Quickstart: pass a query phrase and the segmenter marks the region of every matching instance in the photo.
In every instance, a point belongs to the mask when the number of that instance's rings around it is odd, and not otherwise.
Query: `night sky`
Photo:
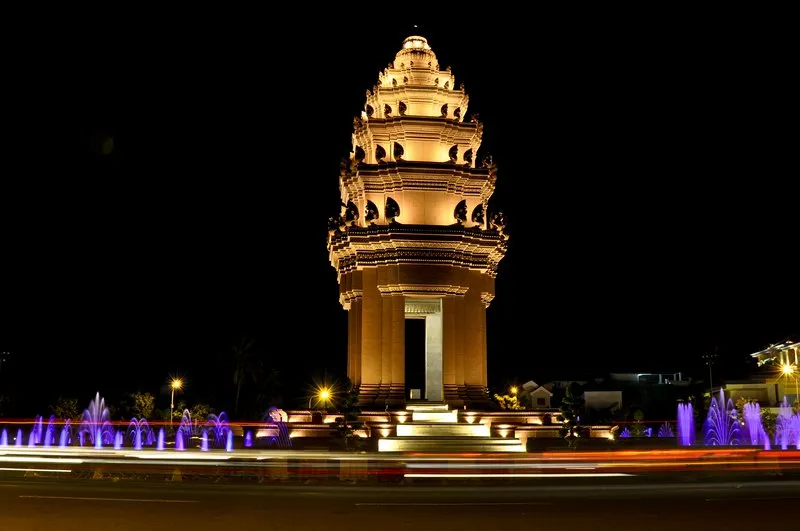
[[[346,364],[346,314],[338,304],[336,275],[326,256],[326,219],[338,213],[338,161],[348,154],[353,117],[362,110],[365,94],[414,28],[410,24],[342,25],[311,23],[277,32],[241,18],[237,22],[128,30],[85,31],[53,46],[18,110],[22,119],[6,142],[14,160],[0,185],[0,214],[3,226],[0,349],[13,352],[0,371],[0,395],[14,395],[19,415],[39,413],[60,394],[87,402],[97,390],[111,397],[139,389],[158,394],[171,373],[188,378],[187,397],[229,406],[234,391],[227,349],[241,333],[255,338],[265,365],[281,370],[287,397],[305,395],[311,380],[344,375]],[[633,24],[559,16],[510,25],[484,22],[420,25],[443,66],[450,65],[485,125],[482,154],[491,153],[500,170],[491,207],[507,213],[511,237],[508,255],[500,264],[496,298],[488,311],[490,385],[499,389],[513,379],[543,382],[619,370],[705,373],[700,355],[717,348],[720,377],[741,377],[750,353],[799,331],[797,162],[794,63],[788,56],[788,34],[760,25],[758,30],[716,21]]]

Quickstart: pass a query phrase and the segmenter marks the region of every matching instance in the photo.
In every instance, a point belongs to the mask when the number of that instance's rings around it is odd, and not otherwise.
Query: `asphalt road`
[[[723,529],[797,528],[800,523],[800,482],[792,480],[661,483],[640,480],[604,482],[589,478],[534,484],[450,486],[399,485],[395,486],[320,486],[230,485],[94,480],[53,480],[30,478],[0,480],[0,531],[133,530],[259,530],[278,531],[301,530],[328,531],[369,529],[454,531],[523,529],[594,530],[663,530],[677,531]]]

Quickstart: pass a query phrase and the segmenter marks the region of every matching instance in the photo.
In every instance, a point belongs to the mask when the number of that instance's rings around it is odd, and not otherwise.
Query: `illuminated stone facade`
[[[483,127],[475,114],[465,121],[469,98],[448,68],[443,70],[425,38],[408,37],[392,63],[379,74],[378,85],[367,91],[363,113],[354,119],[353,148],[349,160],[343,161],[340,176],[342,213],[330,220],[328,246],[331,263],[338,273],[340,301],[349,314],[348,376],[359,388],[362,405],[401,405],[406,401],[405,320],[417,318],[426,320],[425,367],[426,379],[422,399],[454,405],[486,402],[486,309],[494,296],[494,280],[499,262],[508,248],[503,213],[487,214],[487,203],[495,188],[496,170],[489,156],[477,162]]]

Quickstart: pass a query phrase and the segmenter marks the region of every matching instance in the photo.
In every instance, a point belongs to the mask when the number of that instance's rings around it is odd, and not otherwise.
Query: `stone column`
[[[375,400],[380,384],[382,375],[381,358],[382,342],[381,338],[382,328],[382,317],[383,301],[377,286],[377,270],[370,268],[363,270],[363,295],[361,309],[361,336],[362,340],[361,355],[361,402],[370,402]]]
[[[456,372],[456,336],[457,332],[456,325],[456,297],[452,296],[445,296],[442,300],[442,317],[443,347],[442,374],[444,400],[449,403],[453,402],[457,397]]]
[[[404,403],[405,397],[405,297],[400,294],[396,294],[390,297],[392,309],[391,316],[392,321],[391,332],[391,379],[389,395],[389,401],[393,404],[400,404]]]
[[[443,340],[442,313],[440,312],[427,315],[425,319],[426,339],[426,368],[425,399],[429,401],[438,402],[443,401],[443,383],[442,379],[443,373]]]

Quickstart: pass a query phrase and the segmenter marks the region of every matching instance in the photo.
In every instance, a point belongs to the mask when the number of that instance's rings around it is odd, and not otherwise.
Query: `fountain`
[[[291,448],[292,444],[287,425],[287,417],[285,412],[275,407],[270,407],[266,413],[263,420],[269,424],[273,424],[277,430],[277,434],[269,438],[270,445],[278,448],[285,449]]]
[[[796,414],[793,412],[792,407],[788,402],[787,398],[785,395],[780,407],[775,428],[775,445],[780,444],[782,450],[786,450],[791,445],[800,450],[800,413]]]
[[[188,409],[184,409],[178,429],[175,436],[175,446],[176,450],[184,450],[186,446],[191,439],[194,433],[194,426],[192,422],[191,415]]]
[[[8,446],[8,436],[7,429],[4,428],[0,434],[0,446],[4,447]]]
[[[631,437],[631,433],[629,428],[627,427],[625,427],[620,433],[619,438],[629,438]]]
[[[60,431],[59,442],[59,447],[63,448],[71,444],[71,423],[70,419],[66,419],[64,425]]]
[[[43,425],[42,416],[37,416],[32,429],[31,434],[34,435],[34,444],[38,445],[42,443]]]
[[[82,447],[84,446],[85,440],[84,436],[84,432],[80,431],[79,432],[79,446]]]
[[[79,429],[79,434],[81,438],[81,446],[83,446],[84,436],[88,434],[89,442],[96,448],[102,448],[103,444],[111,444],[114,433],[113,427],[109,419],[109,411],[98,391],[94,400],[90,402],[88,408],[84,410],[81,423]]]
[[[694,420],[693,407],[691,403],[679,403],[678,408],[677,423],[678,441],[680,446],[691,446],[694,442],[695,437]]]
[[[32,447],[36,445],[36,435],[35,430],[33,430],[29,433],[28,442],[28,447]]]
[[[726,403],[723,390],[721,388],[719,397],[712,397],[708,413],[707,419],[704,424],[705,442],[706,446],[728,446],[740,444],[740,423],[736,420],[737,414],[732,402],[729,398]]]
[[[206,429],[202,429],[201,442],[201,451],[208,451],[209,447],[208,446],[208,434]]]
[[[45,429],[44,444],[45,447],[49,447],[55,444],[56,418],[53,414],[50,416],[48,423],[46,431]]]
[[[244,447],[249,448],[253,446],[253,438],[252,431],[248,430],[245,434],[244,441]]]
[[[761,416],[760,404],[756,403],[748,403],[743,404],[743,424],[746,429],[746,439],[748,434],[749,436],[750,445],[757,446],[763,442],[762,439],[764,432]]]
[[[227,438],[226,445],[225,447],[227,452],[231,452],[233,451],[234,441],[233,432],[229,429],[227,432]]]
[[[222,448],[226,446],[227,442],[228,433],[230,433],[230,429],[226,413],[222,411],[219,415],[211,414],[208,416],[207,425],[211,430],[213,437],[213,446],[216,448]]]
[[[117,430],[115,434],[114,443],[114,450],[118,450],[122,449],[124,441],[124,436],[121,430]]]
[[[133,441],[135,451],[136,450],[142,450],[143,438],[144,438],[144,443],[149,445],[152,438],[152,431],[146,419],[142,418],[137,420],[135,417],[130,420],[128,431],[128,435]]]
[[[659,428],[657,434],[657,438],[671,438],[675,437],[673,430],[669,422],[664,422]]]
[[[23,432],[21,428],[19,428],[17,432],[17,436],[15,440],[15,446],[19,446],[18,447],[23,445]]]
[[[157,450],[164,450],[165,446],[165,431],[163,427],[159,429],[159,431],[157,443]]]

